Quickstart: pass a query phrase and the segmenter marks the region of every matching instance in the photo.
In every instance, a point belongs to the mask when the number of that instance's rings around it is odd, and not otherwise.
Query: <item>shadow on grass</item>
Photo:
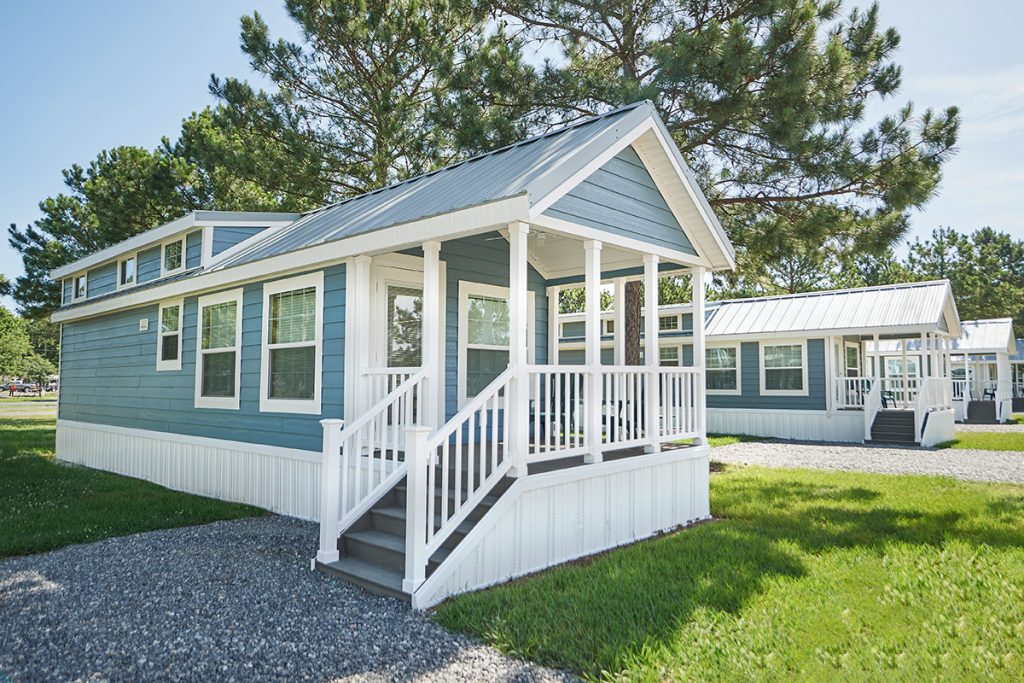
[[[785,471],[741,471],[720,474],[712,480],[712,513],[720,520],[616,550],[585,564],[560,567],[520,582],[454,598],[440,607],[435,616],[443,625],[470,633],[509,652],[594,677],[622,671],[648,648],[668,646],[696,613],[737,613],[776,580],[804,577],[810,557],[838,549],[854,548],[881,556],[893,542],[939,547],[952,540],[994,547],[1024,546],[1024,498],[987,501],[968,485],[939,480]],[[959,497],[962,491],[973,491],[974,501],[965,506]],[[920,489],[909,495],[900,488],[910,485]]]

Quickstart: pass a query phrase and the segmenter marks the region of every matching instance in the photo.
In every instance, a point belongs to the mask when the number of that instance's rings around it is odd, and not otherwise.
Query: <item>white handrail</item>
[[[837,408],[864,408],[866,396],[873,381],[871,378],[859,377],[842,377],[835,377],[834,387],[835,391],[834,395]]]
[[[870,440],[872,436],[871,430],[877,414],[881,408],[881,382],[875,378],[871,378],[869,388],[866,396],[864,400],[864,421],[865,441]]]
[[[704,371],[699,368],[677,366],[658,367],[659,411],[661,417],[658,435],[659,441],[675,440],[702,436],[696,399],[704,381]]]

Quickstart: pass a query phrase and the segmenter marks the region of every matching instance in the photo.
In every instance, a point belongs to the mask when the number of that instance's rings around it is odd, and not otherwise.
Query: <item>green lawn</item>
[[[0,415],[0,557],[39,552],[75,543],[89,542],[109,537],[145,531],[265,514],[256,508],[176,492],[151,483],[99,471],[56,463],[54,459],[54,419],[48,418],[7,416]]]
[[[940,444],[938,448],[958,448],[980,450],[1013,451],[1024,451],[1024,432],[965,432],[958,432],[953,440]]]
[[[946,680],[969,679],[1020,680],[1024,674],[1024,487],[960,482],[950,479],[752,468],[729,468],[711,478],[712,510],[716,520],[493,589],[452,599],[438,608],[434,618],[447,627],[467,632],[507,652],[594,677],[645,680]]]

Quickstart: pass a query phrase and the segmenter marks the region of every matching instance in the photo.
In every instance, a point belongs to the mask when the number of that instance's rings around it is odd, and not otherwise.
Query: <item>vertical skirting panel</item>
[[[716,408],[707,410],[708,432],[723,434],[740,434],[785,439],[838,442],[861,442],[864,438],[864,417],[861,411],[837,411],[833,412],[793,410],[792,411]]]
[[[277,513],[315,521],[319,511],[320,453],[142,430],[60,420],[57,429],[57,459],[149,481],[180,491],[261,507]]]
[[[412,597],[415,608],[431,607],[450,595],[486,587],[583,556],[589,555],[710,517],[708,447],[696,447],[520,478]]]

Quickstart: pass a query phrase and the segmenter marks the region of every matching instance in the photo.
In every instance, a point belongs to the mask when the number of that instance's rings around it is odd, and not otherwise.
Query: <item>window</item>
[[[166,275],[182,269],[184,264],[184,237],[177,240],[165,243],[162,248],[161,275]]]
[[[663,366],[680,366],[680,346],[663,346],[659,348],[659,363]]]
[[[240,347],[241,329],[242,289],[200,297],[198,307],[195,407],[238,409],[239,403]]]
[[[134,285],[136,281],[136,258],[134,255],[120,260],[118,266],[118,289],[129,287]]]
[[[422,342],[421,338],[423,301],[422,289],[410,286],[388,284],[387,289],[387,367],[419,367],[422,363]]]
[[[849,344],[845,346],[845,372],[847,377],[860,377],[860,355],[858,346]]]
[[[679,329],[678,316],[674,315],[668,315],[659,317],[659,331],[675,331]]]
[[[83,273],[74,276],[72,290],[72,300],[75,301],[86,298],[87,294],[87,275]]]
[[[792,343],[760,344],[761,359],[761,394],[796,395],[807,395],[807,370],[805,362],[806,348],[804,342]]]
[[[612,319],[603,321],[604,327],[604,335],[614,335],[615,325],[614,326],[615,321]]]
[[[887,357],[885,360],[885,376],[888,378],[902,378],[903,374],[903,368],[902,357],[897,358]],[[908,356],[907,361],[907,374],[908,378],[916,378],[918,375],[918,358],[913,356]]]
[[[160,304],[158,312],[157,371],[181,370],[182,302],[179,300]]]
[[[321,413],[322,353],[322,307],[323,273],[318,272],[265,284],[263,288],[263,334],[260,387],[260,411],[317,414]]]
[[[475,396],[507,368],[509,360],[509,312],[507,288],[462,281],[459,292],[459,347],[458,380],[460,404]],[[532,358],[535,341],[534,336],[535,298],[533,292],[529,292],[527,307],[527,328],[528,358]]]
[[[711,394],[740,394],[739,357],[739,345],[730,346],[723,346],[707,347],[705,351],[705,381],[707,392]]]

